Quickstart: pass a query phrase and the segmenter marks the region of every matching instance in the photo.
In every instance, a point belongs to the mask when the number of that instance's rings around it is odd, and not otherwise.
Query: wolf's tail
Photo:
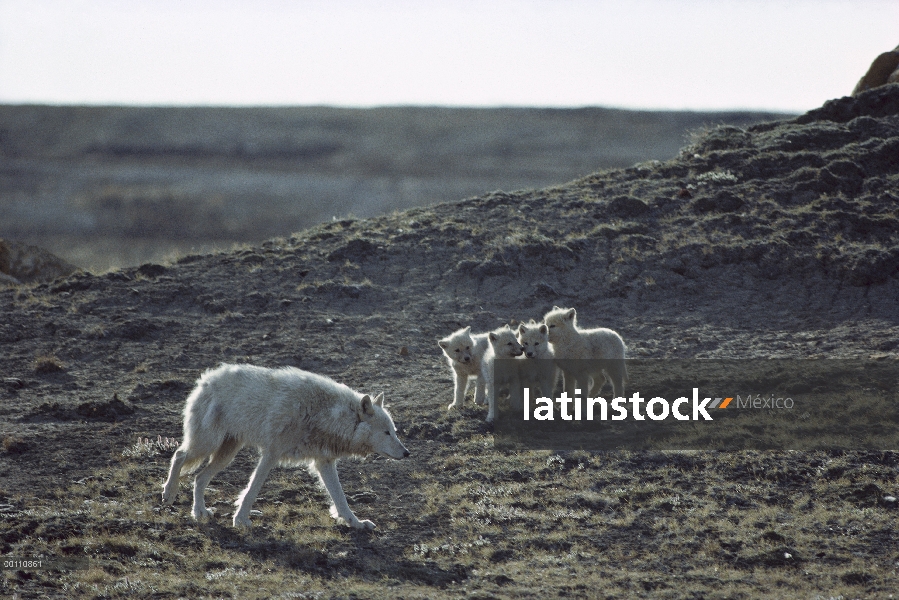
[[[201,379],[201,383],[195,388],[187,399],[183,432],[183,442],[176,451],[174,459],[180,454],[184,458],[180,471],[179,477],[183,477],[197,470],[200,466],[210,455],[212,451],[204,426],[211,410],[210,403],[210,396],[207,386],[203,384]]]

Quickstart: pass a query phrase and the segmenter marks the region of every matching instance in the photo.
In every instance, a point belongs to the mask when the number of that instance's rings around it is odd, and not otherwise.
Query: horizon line
[[[0,99],[0,107],[94,108],[138,108],[187,109],[267,109],[320,108],[342,110],[369,110],[414,108],[423,109],[471,110],[546,110],[571,111],[596,109],[613,111],[659,113],[763,113],[785,115],[801,115],[820,106],[800,110],[748,107],[708,108],[632,107],[598,104],[515,104],[511,103],[491,104],[391,103],[356,104],[326,103],[233,103],[185,103],[173,102],[169,103],[157,102],[137,103],[115,102],[63,102],[41,101],[10,101]]]

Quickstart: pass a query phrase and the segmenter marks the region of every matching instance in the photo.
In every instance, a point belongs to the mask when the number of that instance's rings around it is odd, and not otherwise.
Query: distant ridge
[[[566,182],[600,169],[627,167],[642,161],[674,157],[692,132],[721,123],[739,127],[783,116],[770,113],[649,112],[590,107],[577,109],[398,107],[355,109],[320,107],[264,108],[190,107],[0,106],[0,214],[0,235],[45,247],[73,263],[97,271],[161,259],[197,248],[223,247],[288,234],[338,216],[366,217],[479,195],[491,190],[537,189]]]

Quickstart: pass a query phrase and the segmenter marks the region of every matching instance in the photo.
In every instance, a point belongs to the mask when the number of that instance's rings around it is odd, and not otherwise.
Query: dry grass
[[[454,598],[473,593],[482,597],[789,597],[801,589],[806,597],[853,597],[886,595],[895,585],[895,512],[881,506],[863,490],[896,486],[897,457],[890,453],[874,457],[819,453],[623,453],[610,454],[529,452],[503,453],[484,448],[489,436],[475,436],[453,447],[437,447],[426,468],[414,471],[413,501],[401,511],[367,501],[354,509],[374,515],[379,529],[367,535],[333,523],[324,509],[326,497],[303,472],[275,471],[255,508],[261,512],[248,534],[231,529],[229,516],[241,480],[225,479],[208,490],[207,501],[219,514],[209,524],[191,521],[186,485],[174,507],[160,507],[158,497],[169,453],[148,452],[159,444],[141,439],[141,452],[129,452],[122,463],[69,487],[52,502],[13,502],[17,512],[8,513],[4,547],[7,555],[89,557],[89,569],[64,572],[5,573],[0,589],[10,592],[26,582],[54,594],[99,597],[411,597]],[[373,468],[366,475],[373,484],[387,475]]]

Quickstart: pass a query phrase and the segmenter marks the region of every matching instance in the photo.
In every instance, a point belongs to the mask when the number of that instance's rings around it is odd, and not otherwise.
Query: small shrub
[[[43,374],[62,372],[65,368],[65,365],[57,357],[50,355],[43,356],[38,356],[33,363],[33,367],[36,373]]]
[[[738,177],[729,170],[713,170],[696,176],[696,181],[701,184],[712,184],[735,183],[738,181]]]
[[[84,334],[86,338],[93,339],[102,339],[107,337],[108,333],[107,329],[101,324],[96,324],[91,326],[84,330]]]
[[[148,438],[141,438],[140,436],[134,446],[126,449],[122,452],[122,456],[129,458],[139,458],[152,457],[164,452],[171,452],[178,448],[181,443],[175,438],[163,438],[160,434],[155,441]]]

